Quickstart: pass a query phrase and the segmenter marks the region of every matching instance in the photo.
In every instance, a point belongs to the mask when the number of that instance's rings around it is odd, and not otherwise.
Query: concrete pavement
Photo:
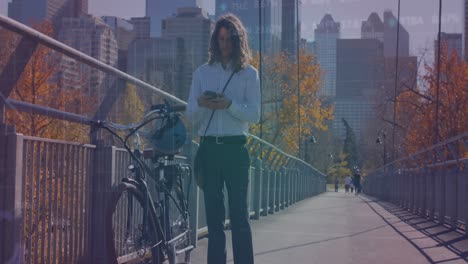
[[[252,227],[255,257],[255,263],[260,264],[290,264],[335,263],[340,264],[381,263],[396,264],[409,263],[413,264],[426,263],[466,263],[463,259],[444,246],[437,246],[437,242],[427,234],[422,233],[403,221],[401,217],[386,210],[378,203],[363,195],[357,196],[352,194],[330,192],[298,203],[287,209],[252,222]],[[206,263],[207,238],[199,241],[197,249],[192,254],[192,264],[202,264]],[[232,256],[230,232],[227,232],[228,263],[233,263]]]

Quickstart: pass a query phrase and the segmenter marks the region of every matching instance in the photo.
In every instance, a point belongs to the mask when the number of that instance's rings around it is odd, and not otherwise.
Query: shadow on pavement
[[[255,252],[254,256],[266,255],[267,254],[274,253],[282,251],[285,251],[290,249],[303,247],[311,245],[318,244],[326,242],[333,241],[341,239],[354,237],[362,234],[376,230],[383,228],[388,227],[388,225],[383,225],[374,228],[354,233],[349,235],[337,237],[316,241],[294,245],[291,246],[274,249],[256,253]],[[229,259],[228,262],[233,262],[233,259]]]
[[[468,262],[468,236],[466,236],[458,230],[452,228],[438,223],[413,213],[396,205],[381,201],[375,198],[364,196],[363,201],[367,202],[370,208],[394,229],[398,233],[408,241],[427,258],[430,263],[440,263],[463,259],[463,260]],[[403,222],[417,231],[424,235],[424,237],[411,237],[405,234],[408,232],[399,230],[398,228],[388,221],[388,216],[387,218],[380,213],[369,203],[373,202],[384,208],[389,213],[399,218]],[[441,248],[446,248],[457,256],[456,258],[434,259],[438,257],[433,254],[428,254],[426,249],[439,249]],[[421,246],[414,241],[428,239],[436,242],[435,246],[425,247]]]

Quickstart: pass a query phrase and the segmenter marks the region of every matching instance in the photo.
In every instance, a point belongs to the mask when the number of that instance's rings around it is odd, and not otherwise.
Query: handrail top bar
[[[60,52],[70,57],[102,71],[106,73],[115,75],[132,83],[141,88],[148,89],[153,91],[177,103],[186,105],[186,102],[176,97],[134,77],[117,69],[94,58],[67,45],[40,32],[6,16],[0,15],[0,26],[4,27],[23,36],[30,38],[52,49]]]
[[[298,158],[288,154],[283,151],[275,146],[261,139],[256,136],[249,133],[248,134],[249,136],[265,145],[286,156],[299,162],[308,167],[309,167],[320,174],[324,175],[325,176],[324,174],[313,167],[309,164],[302,160]]]
[[[48,107],[34,104],[21,101],[10,98],[5,99],[5,106],[13,110],[28,112],[32,111],[38,114],[45,115],[51,117],[68,121],[81,124],[89,125],[92,123],[92,119],[88,117],[81,115],[60,110],[53,108]]]
[[[24,140],[37,141],[38,141],[51,144],[60,144],[74,146],[87,148],[94,149],[96,148],[96,146],[91,144],[83,144],[81,143],[68,141],[60,140],[45,138],[36,137],[32,136],[28,136],[24,135],[23,138]]]
[[[468,136],[468,132],[465,132],[461,134],[451,138],[445,140],[437,144],[433,145],[429,147],[407,156],[394,161],[390,163],[373,170],[376,171],[383,169],[384,167],[388,167],[393,164],[407,160],[411,158],[415,157],[432,150],[439,147],[444,146],[460,139]]]
[[[168,99],[176,103],[183,105],[187,105],[188,103],[143,81],[102,62],[92,57],[46,35],[17,21],[3,15],[0,15],[0,26],[4,27],[16,33],[34,40],[52,49],[62,53],[70,57],[102,71],[106,73],[115,75],[129,82],[133,83],[138,87],[151,90]],[[247,132],[247,135],[267,146],[286,156],[299,162],[326,177],[323,173],[319,171],[309,164],[302,160],[286,153],[277,147]],[[86,118],[80,121],[86,122],[90,120]],[[69,114],[78,116],[78,115],[69,113]],[[56,110],[60,112],[64,111]]]

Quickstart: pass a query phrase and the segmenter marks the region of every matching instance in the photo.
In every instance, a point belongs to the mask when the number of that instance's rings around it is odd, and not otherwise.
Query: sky
[[[367,18],[371,12],[377,12],[382,19],[384,10],[389,9],[397,16],[397,0],[302,0],[301,12],[302,22],[302,37],[310,41],[313,40],[315,26],[326,13],[331,13],[335,20],[341,23],[342,33],[342,38],[360,38],[360,32],[361,22]],[[420,49],[425,48],[432,49],[434,39],[436,38],[437,30],[438,0],[401,0],[401,20],[403,25],[410,33],[411,50],[414,55],[418,55]],[[106,15],[117,16],[125,18],[143,16],[145,0],[89,0],[89,12],[97,16]],[[463,29],[463,0],[443,0],[443,22],[442,31],[451,33],[456,32],[461,33]],[[204,0],[204,3],[209,13],[214,14],[215,0]],[[11,0],[0,0],[0,14],[7,15],[7,4]],[[248,1],[257,1],[255,0],[245,0]]]

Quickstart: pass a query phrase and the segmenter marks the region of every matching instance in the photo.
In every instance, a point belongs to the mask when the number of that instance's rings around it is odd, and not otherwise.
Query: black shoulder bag
[[[200,143],[194,158],[194,167],[193,169],[196,181],[199,188],[203,189],[204,187],[204,170],[205,166],[208,166],[206,158],[204,158],[203,151],[204,147],[203,146],[203,139],[206,135],[208,129],[210,125],[215,112],[215,109],[213,109],[210,116],[208,123],[205,129],[204,135],[200,139]],[[224,93],[229,83],[236,71],[233,71],[226,83],[222,91],[222,93]]]

